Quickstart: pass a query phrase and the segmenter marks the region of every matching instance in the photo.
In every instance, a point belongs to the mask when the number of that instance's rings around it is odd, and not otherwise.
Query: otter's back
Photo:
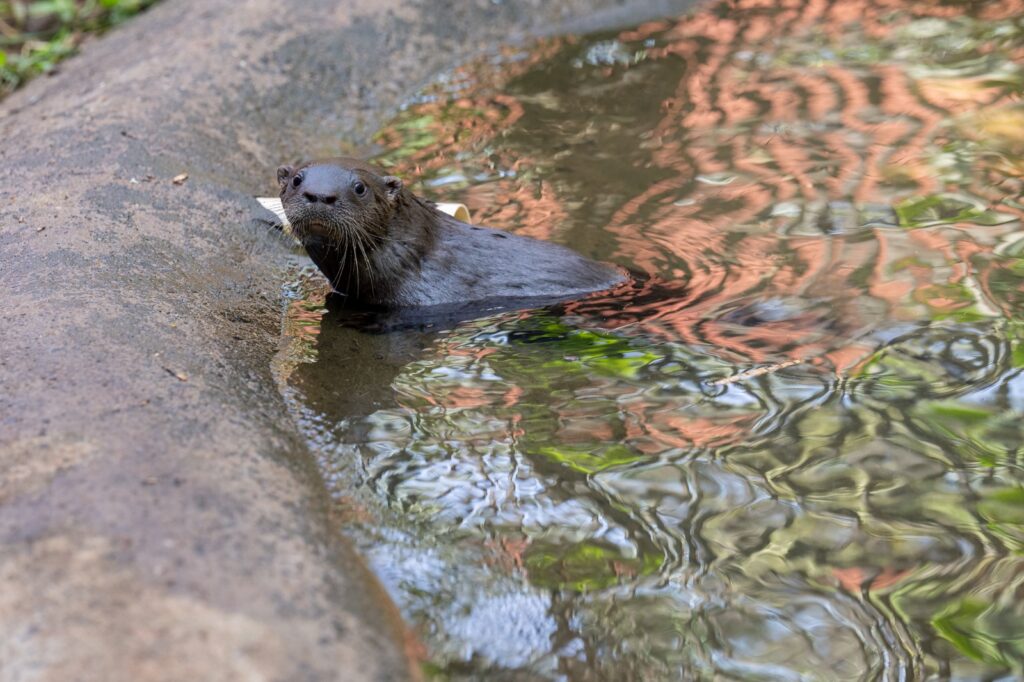
[[[441,305],[488,299],[568,299],[610,288],[624,281],[625,273],[612,266],[587,259],[561,245],[511,234],[491,228],[467,225],[444,215],[440,221],[435,245],[422,261],[418,277],[410,278],[399,293],[402,305]]]

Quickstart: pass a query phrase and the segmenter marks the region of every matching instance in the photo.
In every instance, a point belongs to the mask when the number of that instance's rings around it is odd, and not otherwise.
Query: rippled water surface
[[[498,52],[454,71],[426,90],[379,133],[380,161],[436,199],[467,202],[478,222],[557,242],[651,275],[634,290],[549,310],[499,314],[448,328],[373,334],[352,328],[345,311],[325,303],[319,279],[305,276],[292,290],[278,375],[305,433],[315,446],[341,516],[422,639],[427,670],[443,679],[987,679],[1024,674],[1024,232],[1024,159],[1024,2],[752,1],[703,4],[685,16],[600,35],[555,38]]]

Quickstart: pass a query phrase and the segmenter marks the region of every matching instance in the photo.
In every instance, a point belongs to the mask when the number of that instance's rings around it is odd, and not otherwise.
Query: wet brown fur
[[[337,292],[358,303],[394,307],[457,305],[502,299],[566,300],[614,286],[624,280],[624,272],[614,267],[588,260],[560,245],[514,235],[489,228],[467,225],[437,210],[435,206],[406,189],[401,180],[357,159],[339,158],[313,162],[297,168],[284,166],[277,171],[285,213],[297,237]]]

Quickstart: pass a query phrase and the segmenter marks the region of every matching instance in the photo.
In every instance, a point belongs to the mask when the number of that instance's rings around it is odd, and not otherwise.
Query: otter
[[[615,287],[627,280],[625,270],[587,259],[565,247],[481,226],[468,225],[438,210],[433,203],[414,195],[399,178],[354,158],[335,158],[308,163],[297,168],[287,165],[277,170],[284,213],[294,233],[334,290],[349,302],[388,309],[405,309],[440,306],[466,307],[485,303],[521,307],[565,301]]]

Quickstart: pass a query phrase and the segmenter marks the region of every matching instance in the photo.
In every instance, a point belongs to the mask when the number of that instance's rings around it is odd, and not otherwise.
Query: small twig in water
[[[727,385],[753,378],[776,372],[782,369],[803,363],[803,360],[790,360],[784,362],[762,367],[752,369],[727,377],[713,381],[710,385],[717,386]]]

